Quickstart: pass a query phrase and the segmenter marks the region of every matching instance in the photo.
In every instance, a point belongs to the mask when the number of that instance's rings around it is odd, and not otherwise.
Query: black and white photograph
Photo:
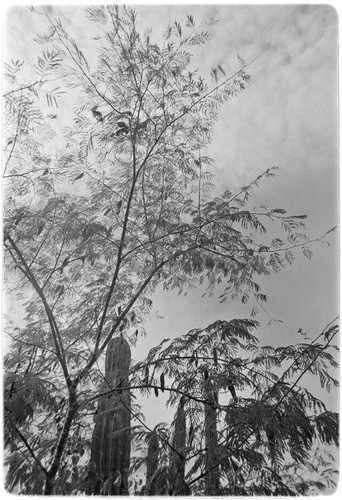
[[[329,4],[132,3],[95,3],[9,4],[3,12],[3,101],[2,256],[3,438],[2,493],[10,496],[185,496],[246,497],[334,495],[339,483],[339,103],[338,11]]]

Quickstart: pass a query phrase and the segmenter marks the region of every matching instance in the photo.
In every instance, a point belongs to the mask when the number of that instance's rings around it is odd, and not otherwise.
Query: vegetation
[[[212,193],[211,159],[206,152],[220,105],[242,91],[249,82],[248,65],[240,59],[238,69],[228,76],[222,66],[213,67],[207,80],[191,67],[191,48],[209,42],[209,22],[198,25],[190,14],[184,26],[177,22],[167,28],[160,46],[152,42],[150,32],[139,35],[135,11],[110,5],[86,9],[86,16],[96,29],[89,62],[83,49],[68,34],[59,20],[51,19],[47,8],[36,12],[50,27],[36,39],[42,47],[31,82],[24,81],[22,60],[6,64],[7,89],[5,93],[4,256],[7,292],[23,310],[23,319],[9,318],[5,329],[12,342],[5,360],[5,417],[7,489],[25,494],[127,494],[129,464],[135,469],[146,460],[140,447],[140,455],[130,460],[131,448],[137,449],[143,437],[147,445],[147,494],[295,494],[331,486],[333,472],[328,467],[324,474],[318,461],[319,480],[302,480],[297,467],[306,467],[315,442],[337,445],[337,417],[298,383],[306,372],[318,377],[324,389],[337,383],[329,371],[336,366],[333,355],[337,326],[333,322],[315,341],[281,348],[260,347],[251,332],[257,325],[255,320],[218,321],[204,330],[195,330],[165,346],[166,340],[150,352],[146,360],[130,365],[130,348],[144,331],[144,320],[151,310],[153,294],[159,286],[182,293],[192,286],[206,286],[209,293],[219,288],[221,301],[239,297],[244,304],[251,298],[262,307],[267,298],[256,280],[292,263],[296,246],[311,256],[302,215],[288,215],[283,208],[249,208],[250,193],[264,177],[274,175],[274,166],[234,194],[227,189],[220,196]],[[139,392],[170,392],[169,404],[177,408],[172,432],[161,425],[152,430],[145,424],[139,408],[131,399]],[[74,112],[61,134],[57,107]],[[279,233],[269,244],[264,235],[272,223]],[[227,391],[233,397],[226,403],[220,399]],[[250,312],[253,319],[258,312],[255,305]]]
[[[135,373],[131,380],[131,387],[138,383],[146,366],[154,369],[149,388],[160,388],[160,378],[166,376],[170,383],[163,388],[170,393],[168,402],[173,407],[180,399],[185,414],[182,420],[182,429],[187,429],[186,446],[182,445],[182,467],[186,463],[185,480],[192,493],[210,495],[301,495],[321,491],[334,484],[334,470],[329,463],[332,459],[331,450],[338,445],[338,415],[328,411],[323,402],[308,390],[302,381],[306,373],[319,378],[322,387],[327,388],[338,383],[330,374],[338,367],[333,355],[337,348],[334,340],[339,331],[336,323],[329,325],[315,340],[282,347],[260,346],[252,331],[258,326],[254,320],[234,320],[229,322],[218,321],[203,330],[195,329],[182,337],[172,340],[166,339],[158,346],[152,349],[144,362],[134,366]],[[162,489],[155,494],[165,494],[164,483],[160,481],[159,475],[167,473],[163,468],[154,474],[162,484]],[[317,455],[315,448],[319,444],[321,451],[330,445],[330,454]],[[169,489],[166,494],[174,494],[175,474],[169,481]],[[164,430],[155,430],[155,436],[163,436]],[[310,477],[301,477],[308,469],[311,473]],[[320,466],[313,465],[313,455]],[[141,461],[137,460],[137,465],[141,467]]]

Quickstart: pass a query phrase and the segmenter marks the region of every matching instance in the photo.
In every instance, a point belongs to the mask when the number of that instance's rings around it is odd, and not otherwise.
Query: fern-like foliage
[[[189,431],[186,456],[187,464],[186,480],[193,493],[212,494],[216,476],[219,481],[215,494],[244,495],[296,495],[322,491],[333,486],[334,478],[333,460],[329,459],[327,468],[318,467],[314,474],[307,474],[304,480],[299,471],[305,470],[315,448],[338,446],[338,415],[326,409],[325,404],[298,382],[307,372],[324,382],[321,386],[327,389],[324,372],[330,371],[329,380],[338,381],[331,375],[337,365],[333,354],[337,344],[330,344],[339,331],[336,324],[326,331],[335,332],[325,342],[321,342],[324,332],[312,342],[275,348],[261,347],[252,332],[258,325],[254,320],[233,320],[229,322],[217,321],[205,329],[192,330],[187,334],[171,341],[167,339],[150,351],[145,361],[135,366],[131,384],[137,387],[148,366],[150,375],[145,391],[158,387],[165,378],[168,382],[164,388],[169,394],[168,404],[174,406],[181,400],[185,401],[187,424]],[[214,431],[215,453],[210,450],[209,433]],[[296,464],[296,475],[290,475],[291,464]],[[211,431],[207,429],[209,418],[214,419]]]
[[[85,8],[86,21],[96,35],[84,45],[71,37],[60,19],[53,19],[50,8],[31,9],[32,15],[40,16],[43,32],[35,38],[41,48],[36,64],[29,68],[19,59],[5,64],[4,127],[4,258],[6,289],[22,314],[7,321],[5,329],[11,341],[8,357],[8,409],[9,489],[32,494],[70,494],[84,491],[83,483],[94,471],[85,468],[96,405],[97,388],[103,379],[103,354],[113,337],[123,336],[133,345],[144,329],[144,320],[150,314],[156,287],[183,292],[196,285],[211,295],[218,289],[222,300],[235,299],[252,303],[252,317],[268,298],[256,280],[293,263],[293,247],[301,248],[308,258],[311,254],[302,215],[290,216],[283,209],[251,208],[250,195],[264,177],[272,176],[277,168],[270,168],[234,194],[227,188],[220,196],[212,191],[211,159],[207,152],[221,105],[243,91],[250,80],[248,65],[240,59],[236,67],[224,68],[219,64],[209,70],[206,79],[192,66],[192,52],[208,43],[215,21],[199,22],[191,15],[166,27],[162,43],[154,44],[150,30],[140,34],[136,12],[131,8],[108,5]],[[281,366],[287,352],[273,351],[265,356],[251,332],[257,323],[248,319],[216,323],[205,331],[193,330],[188,337],[173,342],[170,349],[158,347],[142,365],[145,393],[162,387],[159,374],[177,381],[169,401],[175,405],[179,394],[192,392],[195,398],[183,410],[190,413],[194,442],[198,442],[203,398],[203,378],[207,375],[218,391],[234,391],[247,387],[261,398],[264,390],[259,381],[270,368]],[[325,350],[316,345],[315,360],[307,369],[327,388],[335,383],[325,365],[331,364],[331,358],[324,357]],[[285,396],[289,381],[284,377],[273,392],[274,397]],[[173,471],[167,465],[159,479],[166,492]],[[254,356],[253,364],[244,367],[241,349]],[[279,228],[277,233],[270,243],[267,233],[272,222]],[[203,456],[198,454],[192,475],[203,466]],[[319,422],[320,436],[327,436],[323,424]],[[276,383],[276,370],[267,376]],[[306,429],[304,416],[297,425]],[[190,377],[182,377],[186,365]],[[303,356],[298,363],[310,362]],[[298,367],[293,364],[291,377]]]

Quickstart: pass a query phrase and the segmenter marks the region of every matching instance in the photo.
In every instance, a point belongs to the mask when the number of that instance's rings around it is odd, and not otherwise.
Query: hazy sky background
[[[212,17],[219,19],[220,23],[211,29],[212,38],[210,43],[195,49],[194,65],[206,72],[214,65],[221,64],[229,75],[239,68],[237,53],[246,61],[254,61],[249,68],[252,79],[250,85],[233,100],[223,106],[219,120],[215,126],[210,153],[215,160],[216,185],[219,193],[227,188],[235,192],[272,166],[278,166],[279,170],[274,178],[264,180],[255,194],[251,207],[262,204],[285,209],[291,214],[307,214],[310,237],[316,238],[338,223],[339,211],[338,183],[338,52],[338,22],[337,13],[332,6],[312,5],[202,5],[136,6],[143,27],[153,27],[152,38],[158,39],[162,31],[176,19],[185,22],[187,14],[192,14],[197,22]],[[334,232],[329,239],[331,246],[315,244],[311,247],[314,252],[311,261],[304,258],[299,248],[295,254],[297,258],[293,265],[282,272],[262,281],[264,292],[270,297],[266,307],[272,317],[284,322],[269,322],[269,317],[261,311],[258,320],[261,324],[258,334],[262,343],[281,345],[303,340],[297,332],[299,326],[313,338],[338,314],[338,235]],[[159,292],[155,297],[154,313],[166,319],[155,318],[146,323],[147,338],[141,340],[133,354],[134,359],[141,359],[151,347],[166,337],[174,337],[187,333],[191,328],[205,327],[215,320],[249,316],[253,303],[245,305],[229,302],[220,304],[217,297],[201,298],[203,290],[193,290],[185,297]],[[32,40],[44,27],[43,19],[21,8],[7,12],[4,60],[19,58],[33,61],[38,49]],[[50,14],[61,18],[66,28],[74,33],[75,38],[89,50],[90,34],[79,7],[58,6],[50,8]],[[146,412],[150,426],[166,418],[156,412],[155,401],[151,399]],[[331,398],[334,409],[338,405],[336,393]]]

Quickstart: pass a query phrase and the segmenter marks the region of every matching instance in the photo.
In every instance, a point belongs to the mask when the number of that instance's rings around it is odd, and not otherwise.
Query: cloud
[[[221,139],[232,146],[227,158],[232,159],[232,152],[237,155],[235,159],[238,164],[240,155],[254,159],[257,153],[260,158],[276,156],[290,159],[297,155],[308,160],[315,155],[315,151],[324,142],[328,148],[333,148],[336,132],[336,100],[337,90],[336,67],[336,47],[337,31],[334,11],[323,6],[302,8],[290,6],[268,7],[238,8],[230,16],[226,10],[224,21],[228,24],[219,33],[220,44],[228,47],[231,38],[235,47],[242,56],[251,55],[252,51],[260,54],[250,68],[253,78],[250,87],[235,100],[227,104],[224,111],[225,123],[221,125],[218,134],[224,128]],[[232,57],[230,53],[227,57],[228,63]],[[253,137],[252,145],[248,137]],[[248,152],[243,146],[248,144]]]
[[[258,197],[264,201],[286,207],[295,212],[311,213],[316,234],[332,226],[337,218],[336,206],[337,150],[337,44],[338,36],[337,15],[332,7],[321,5],[259,5],[240,6],[239,5],[197,5],[139,6],[137,9],[143,29],[153,26],[153,37],[160,37],[168,23],[172,24],[175,19],[184,22],[188,13],[192,13],[197,23],[206,18],[220,19],[219,24],[210,29],[213,37],[208,45],[194,48],[196,55],[192,64],[207,72],[213,64],[222,64],[229,75],[238,69],[237,53],[249,62],[257,57],[248,69],[253,78],[247,89],[225,105],[215,126],[211,155],[216,161],[217,185],[237,189],[271,166],[278,165],[281,169],[275,180],[266,182],[261,186]],[[29,15],[26,8],[19,7],[7,18],[7,32],[20,33],[25,28],[25,37],[12,36],[9,53],[21,53],[23,58],[32,59],[34,53],[32,41],[36,33],[41,31],[41,17]],[[89,50],[88,42],[92,36],[80,7],[53,6],[53,15],[60,17],[76,39]],[[330,266],[330,277],[336,270],[336,261]]]

